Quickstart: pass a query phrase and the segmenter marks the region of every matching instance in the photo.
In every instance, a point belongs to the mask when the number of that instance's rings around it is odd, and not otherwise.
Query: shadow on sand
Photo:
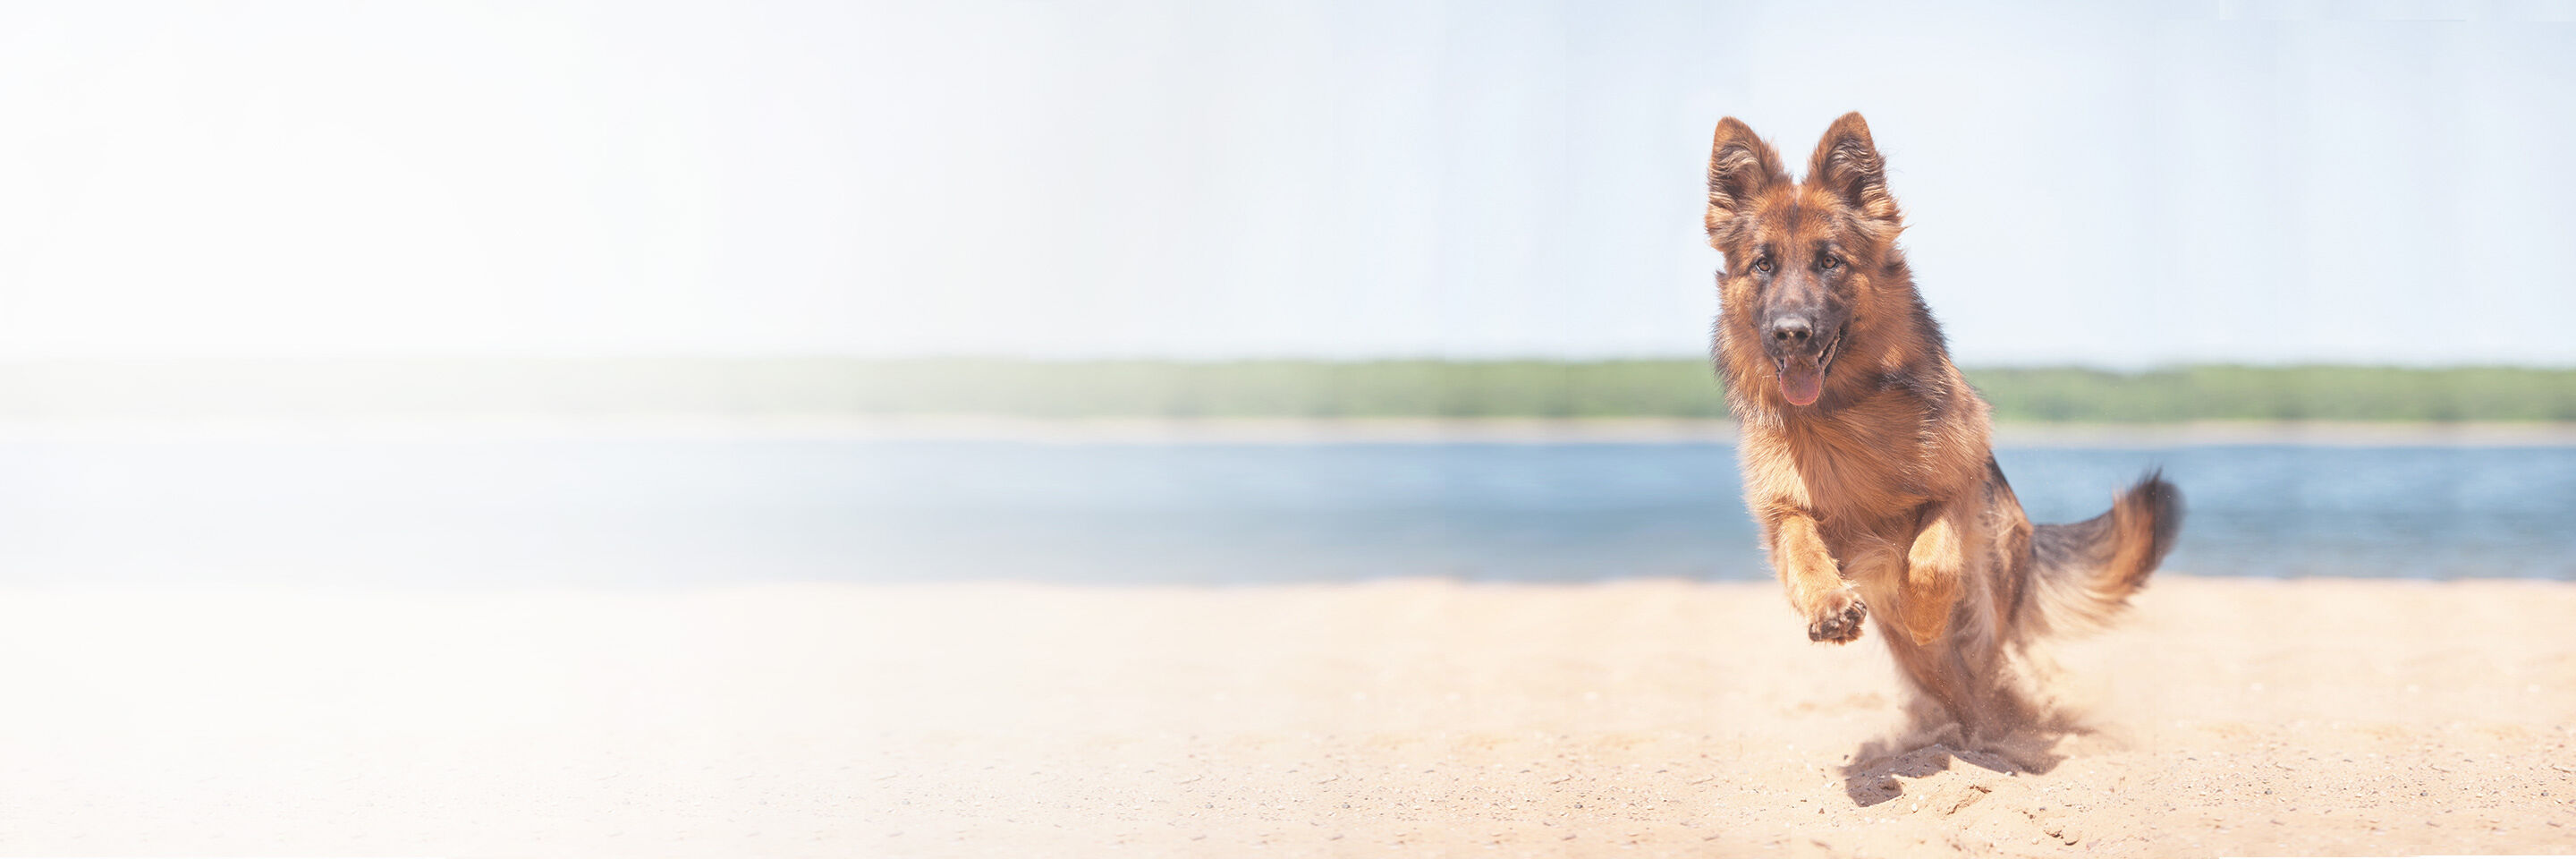
[[[2056,749],[2065,737],[2094,733],[2065,711],[2046,711],[2020,720],[2008,729],[1984,731],[1972,739],[1937,706],[1919,700],[1909,708],[1908,727],[1898,734],[1864,742],[1841,771],[1846,795],[1859,807],[1875,806],[1904,796],[1904,785],[1897,778],[1920,779],[1950,770],[1955,762],[2001,774],[2047,773],[2067,757]]]

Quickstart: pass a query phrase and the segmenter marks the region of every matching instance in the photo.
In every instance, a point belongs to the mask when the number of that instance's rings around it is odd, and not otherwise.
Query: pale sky
[[[2576,3],[2166,3],[2059,11],[2060,3],[1987,4],[1928,14],[1903,5],[1632,3],[1176,3],[66,3],[0,5],[0,355],[795,353],[1076,357],[1668,356],[1705,352],[1717,256],[1700,245],[1701,170],[1716,119],[1741,116],[1798,164],[1834,115],[1864,110],[1891,165],[1919,281],[1967,363],[2132,366],[2191,361],[2576,364],[2576,94]]]

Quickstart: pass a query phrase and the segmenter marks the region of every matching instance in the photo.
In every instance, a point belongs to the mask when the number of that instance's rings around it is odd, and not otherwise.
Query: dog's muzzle
[[[1820,398],[1825,376],[1841,338],[1839,329],[1828,336],[1821,336],[1814,321],[1806,314],[1790,313],[1774,317],[1764,328],[1766,351],[1775,363],[1782,397],[1794,406],[1810,406]]]

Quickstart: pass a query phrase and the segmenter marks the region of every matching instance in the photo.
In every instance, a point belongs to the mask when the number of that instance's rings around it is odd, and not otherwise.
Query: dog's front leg
[[[1916,536],[1909,550],[1897,613],[1899,621],[1916,645],[1928,645],[1945,634],[1967,570],[1970,529],[1961,510],[1944,510]]]
[[[1806,511],[1788,503],[1770,504],[1763,517],[1770,544],[1772,561],[1793,606],[1809,619],[1808,633],[1811,640],[1843,643],[1858,639],[1866,609],[1857,592],[1842,579],[1838,565],[1822,539],[1816,519]]]

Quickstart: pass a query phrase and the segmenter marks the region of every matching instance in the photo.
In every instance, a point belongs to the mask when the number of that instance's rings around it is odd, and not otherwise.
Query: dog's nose
[[[1804,316],[1783,316],[1773,320],[1769,327],[1770,336],[1781,345],[1795,348],[1804,344],[1811,338],[1812,326]]]

